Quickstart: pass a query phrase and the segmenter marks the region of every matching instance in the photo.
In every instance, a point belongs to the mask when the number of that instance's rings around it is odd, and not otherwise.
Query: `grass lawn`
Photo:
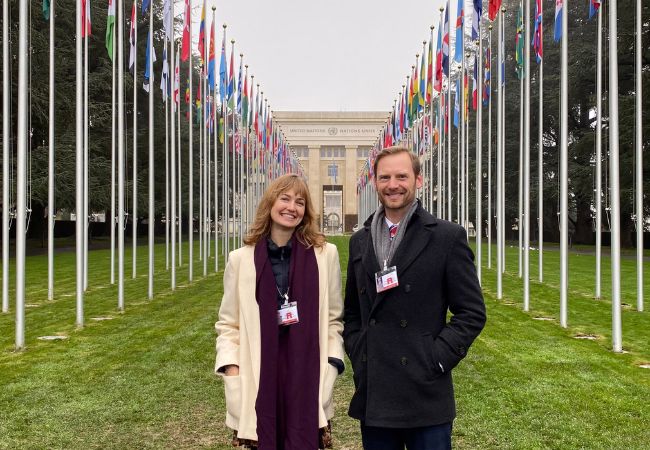
[[[187,246],[175,293],[169,289],[169,275],[164,269],[164,246],[156,246],[155,299],[146,300],[146,246],[138,249],[138,276],[132,280],[130,251],[126,252],[125,312],[117,312],[117,288],[109,284],[109,250],[91,251],[89,259],[89,289],[85,298],[85,328],[75,328],[75,253],[57,253],[55,300],[47,301],[47,261],[44,255],[27,257],[26,351],[14,352],[14,296],[10,314],[0,314],[0,448],[229,448],[230,433],[224,426],[225,409],[222,381],[213,375],[215,322],[222,289],[222,273],[213,273],[214,261],[209,260],[207,277],[203,277],[196,246],[193,283],[187,281]],[[635,261],[623,259],[623,301],[629,305],[622,311],[624,354],[611,353],[611,313],[608,258],[603,263],[603,300],[593,300],[594,256],[582,253],[570,255],[569,329],[559,327],[559,251],[545,251],[545,284],[531,282],[531,313],[521,311],[522,283],[517,274],[517,249],[508,248],[503,300],[496,301],[496,272],[485,268],[486,251],[484,247],[483,287],[488,310],[488,324],[465,360],[454,371],[459,416],[454,425],[454,446],[463,449],[488,448],[613,448],[638,449],[650,447],[650,370],[637,367],[642,363],[650,363],[650,313],[635,312]],[[361,449],[357,423],[345,414],[354,386],[348,369],[336,384],[337,413],[333,423],[336,449]],[[339,248],[344,275],[347,258],[347,237],[331,239]],[[537,280],[537,252],[531,252],[531,279]],[[40,341],[36,337],[58,334],[69,337],[60,341]],[[596,335],[594,341],[574,339],[579,333]],[[650,292],[650,268],[646,272],[646,292]],[[544,316],[553,320],[533,320]]]

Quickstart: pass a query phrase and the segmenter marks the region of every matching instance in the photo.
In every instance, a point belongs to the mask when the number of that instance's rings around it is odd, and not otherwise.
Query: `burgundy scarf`
[[[278,307],[276,282],[269,259],[266,239],[262,239],[256,244],[254,256],[256,272],[256,298],[260,308],[261,352],[260,385],[256,400],[257,428],[259,450],[302,450],[318,448],[318,397],[320,366],[319,359],[319,289],[318,268],[313,247],[308,249],[293,236],[292,241],[289,282],[290,301],[297,301],[299,322],[279,329],[277,314]]]

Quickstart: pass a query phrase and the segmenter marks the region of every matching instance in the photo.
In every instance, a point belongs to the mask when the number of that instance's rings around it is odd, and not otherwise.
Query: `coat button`
[[[465,356],[466,354],[466,350],[463,346],[459,346],[458,348],[458,352],[460,356]]]
[[[402,357],[400,361],[401,363],[401,365],[406,366],[408,362],[408,359],[406,357]]]
[[[373,319],[370,319],[369,323],[371,326],[375,326],[376,325],[376,321],[373,317]]]
[[[411,290],[411,286],[410,284],[406,284],[404,287],[404,291],[407,293],[409,293]]]
[[[403,319],[400,322],[400,326],[403,328],[407,327],[407,322],[408,324],[407,320]]]
[[[366,290],[365,286],[364,288],[363,286],[360,290],[361,295],[362,294],[365,294]]]
[[[367,357],[366,353],[363,353],[361,357],[362,362],[366,362],[367,361]]]

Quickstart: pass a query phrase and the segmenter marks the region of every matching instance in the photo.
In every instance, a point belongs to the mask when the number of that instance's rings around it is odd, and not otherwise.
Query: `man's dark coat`
[[[473,260],[473,254],[467,243],[466,233],[462,226],[434,218],[419,205],[406,228],[404,237],[396,251],[391,264],[397,267],[399,286],[378,294],[375,287],[375,274],[380,268],[374,251],[371,234],[372,216],[350,240],[345,298],[344,337],[345,349],[352,363],[356,388],[348,412],[367,426],[395,428],[421,427],[451,422],[456,415],[451,371],[467,353],[468,349],[485,324],[485,307]],[[452,314],[447,322],[448,310]]]

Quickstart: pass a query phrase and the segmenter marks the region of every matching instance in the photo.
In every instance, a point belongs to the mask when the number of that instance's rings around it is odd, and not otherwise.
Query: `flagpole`
[[[568,59],[568,0],[564,1],[561,12],[562,16],[561,67],[561,83],[560,96],[561,106],[560,115],[561,119],[560,140],[560,267],[561,271],[560,288],[560,325],[566,329],[568,325],[568,312],[567,308],[568,298]],[[612,200],[615,194],[612,190]],[[612,240],[612,251],[614,243]],[[613,66],[616,72],[617,67]]]
[[[595,190],[596,206],[596,263],[595,300],[601,299],[602,241],[602,141],[602,40],[602,7],[598,7],[597,51],[596,82],[596,186]]]
[[[169,191],[170,197],[169,201],[170,211],[167,221],[170,225],[170,238],[171,242],[170,255],[171,280],[170,281],[172,292],[176,287],[176,208],[176,192],[177,187],[176,180],[176,124],[174,110],[176,107],[180,111],[180,79],[177,87],[177,72],[179,68],[176,65],[176,42],[173,40],[175,35],[172,18],[172,23],[170,41],[170,57],[172,80],[172,103],[170,121],[171,134],[169,159],[170,167]],[[178,87],[178,106],[176,106],[177,93],[176,88]]]
[[[609,4],[609,88],[610,124],[609,145],[611,204],[611,265],[612,287],[612,335],[613,351],[618,353],[622,352],[620,272],[620,198],[619,175],[619,132],[618,99],[619,92],[618,79],[617,32],[617,0],[612,0]],[[567,22],[566,9],[563,9],[563,24]]]
[[[530,295],[530,189],[530,98],[530,60],[531,56],[530,47],[530,0],[526,0],[525,21],[525,57],[524,66],[525,88],[524,121],[524,205],[523,210],[524,224],[524,262],[523,266],[524,288],[524,311],[529,311]]]
[[[137,186],[138,182],[137,153],[137,133],[138,135],[137,125],[137,76],[137,0],[133,0],[136,10],[133,20],[134,34],[134,52],[133,75],[133,170],[133,178],[132,176],[133,190],[132,233],[132,278],[136,278],[137,233],[137,226],[138,222],[137,207],[138,193]]]
[[[25,247],[26,215],[26,167],[28,126],[27,121],[28,116],[27,112],[28,108],[27,100],[28,88],[27,80],[28,68],[28,47],[27,36],[29,25],[27,7],[27,2],[19,2],[19,30],[18,41],[19,45],[18,58],[18,89],[17,138],[17,171],[16,242],[16,319],[15,346],[16,350],[22,350],[25,346]],[[81,60],[77,59],[77,99],[80,100],[80,64]],[[80,34],[80,1],[77,5],[77,38]],[[83,297],[83,292],[79,293],[79,288],[81,280],[78,265],[78,293]],[[77,50],[77,58],[80,54],[80,42],[78,39]],[[77,134],[77,151],[79,151],[79,143],[80,134]],[[77,126],[81,125],[79,115],[77,121]],[[76,110],[79,110],[80,103],[78,101]]]
[[[236,186],[235,184],[236,180],[236,156],[235,135],[236,131],[235,124],[236,117],[234,109],[233,107],[231,111],[232,115],[232,122],[231,126],[232,138],[232,177],[229,176],[229,182],[232,181],[232,201],[233,213],[232,217],[233,233],[233,246],[234,248],[237,238],[237,232],[236,221],[237,217]],[[230,70],[233,74],[232,81],[228,74],[228,86],[227,103],[230,102],[234,93],[234,69],[231,64]],[[234,48],[235,40],[231,38],[231,62],[234,62]],[[231,80],[233,84],[233,93],[230,92],[230,84]]]
[[[189,107],[188,125],[189,129],[188,156],[188,205],[189,209],[188,214],[188,282],[193,281],[193,223],[193,180],[194,176],[193,163],[193,128],[192,119],[193,115],[192,110],[192,55],[191,47],[192,39],[192,23],[191,18],[185,18],[188,22],[190,40],[189,61],[188,65],[190,102]]]
[[[3,30],[2,47],[3,45],[3,68],[2,73],[3,97],[2,140],[3,144],[2,155],[3,162],[2,163],[2,203],[3,205],[2,212],[2,312],[6,314],[9,310],[9,201],[9,189],[10,185],[9,178],[10,130],[10,108],[11,88],[9,82],[9,14],[8,10],[9,0],[3,0],[3,18],[2,22]]]
[[[83,37],[84,45],[84,54],[83,58],[84,62],[83,75],[84,84],[83,87],[83,109],[84,107],[83,116],[83,211],[82,218],[84,226],[83,227],[83,288],[86,292],[88,285],[88,246],[89,224],[88,216],[89,210],[88,187],[88,160],[89,156],[88,143],[88,34],[87,23],[88,19],[84,13],[85,22],[81,24],[86,35]],[[91,0],[85,0],[86,2]]]
[[[447,159],[446,163],[447,167],[447,207],[448,211],[447,216],[447,220],[452,221],[452,179],[451,174],[452,170],[451,165],[452,158],[451,141],[451,125],[452,118],[451,113],[451,58],[452,60],[451,51],[451,47],[449,42],[448,59],[448,79],[448,96],[447,109],[448,117],[447,119],[449,123],[448,126]],[[447,7],[449,8],[449,3]]]
[[[222,226],[224,229],[224,258],[226,263],[228,263],[230,247],[230,196],[229,192],[230,188],[229,157],[228,148],[229,144],[228,133],[228,109],[227,80],[228,74],[226,63],[226,81],[223,87],[227,92],[221,93],[222,103],[222,114],[224,118],[224,125],[223,130],[224,138],[222,166],[223,170],[222,190],[223,194],[224,223]],[[224,32],[223,41],[223,50],[225,53],[226,31],[227,26],[224,22],[223,27]]]
[[[153,300],[154,264],[154,230],[155,220],[154,197],[154,118],[153,111],[154,107],[153,98],[153,94],[154,90],[153,83],[154,78],[153,71],[154,50],[153,45],[153,4],[150,0],[149,9],[150,22],[149,31],[149,62],[148,60],[149,68],[149,197],[148,242],[149,246],[148,253],[149,264],[148,271],[148,298]]]
[[[642,126],[642,66],[641,55],[643,50],[642,43],[642,13],[641,0],[636,0],[636,41],[635,64],[635,74],[636,84],[635,91],[636,129],[635,136],[636,158],[636,232],[637,304],[637,311],[642,312],[644,309],[643,276],[643,251],[644,247],[643,233],[645,225],[643,206],[643,163]]]
[[[216,40],[214,44],[215,52],[215,70],[213,86],[213,95],[214,129],[214,210],[215,232],[215,272],[218,272],[219,268],[219,233],[218,231],[219,215],[218,168],[218,151],[219,129],[219,120],[217,106],[217,93],[216,60]],[[212,6],[213,16],[213,23],[215,23],[215,15],[216,7]],[[212,38],[216,39],[216,33]]]
[[[518,277],[522,279],[522,273],[523,251],[522,247],[523,243],[523,229],[522,225],[523,221],[523,176],[524,168],[523,166],[524,152],[523,148],[524,146],[524,82],[523,76],[520,72],[524,70],[518,65],[517,69],[520,83],[520,96],[519,135],[518,181],[518,215],[517,219],[518,231]]]
[[[123,44],[124,25],[123,2],[118,0],[117,5],[117,22],[118,26],[117,55],[117,74],[118,80],[117,87],[118,109],[117,119],[118,125],[118,150],[117,154],[118,192],[118,222],[117,226],[118,238],[118,311],[124,311],[124,211],[125,207],[124,194],[124,175],[125,149],[124,130],[125,126],[124,115],[124,53]]]
[[[476,60],[477,68],[477,78],[475,82],[477,83],[477,109],[476,150],[476,224],[475,228],[476,234],[476,256],[477,276],[480,284],[482,281],[482,201],[483,196],[482,191],[483,175],[482,170],[482,112],[483,104],[482,100],[483,92],[483,69],[482,65],[483,51],[481,17],[479,14],[479,27],[478,34],[479,56]]]
[[[207,242],[209,222],[208,221],[208,194],[209,186],[207,177],[208,171],[208,152],[207,127],[206,123],[207,117],[207,101],[205,101],[207,97],[207,62],[208,46],[204,42],[203,69],[201,81],[203,85],[203,92],[201,96],[202,106],[202,123],[203,145],[201,150],[203,155],[203,166],[201,170],[203,181],[202,187],[203,197],[202,209],[203,211],[203,223],[202,227],[203,235],[203,277],[207,276],[208,251],[209,247]],[[207,28],[204,24],[204,30]]]
[[[506,262],[505,253],[505,191],[505,122],[505,82],[504,82],[502,88],[502,99],[501,128],[502,138],[500,151],[502,163],[501,166],[501,199],[500,203],[501,207],[501,214],[503,225],[500,230],[501,234],[501,246],[500,250],[502,255],[502,273],[505,273],[505,266]],[[505,35],[505,16],[506,8],[502,6],[501,36],[502,34],[501,46],[504,47]],[[505,57],[505,48],[502,48],[502,57]],[[504,81],[505,81],[505,72],[504,75]]]
[[[179,88],[177,115],[176,120],[177,120],[178,136],[177,142],[178,148],[176,157],[178,161],[177,164],[177,183],[174,187],[178,192],[177,198],[178,202],[177,207],[178,235],[178,267],[182,266],[182,216],[182,161],[181,116],[181,102],[180,97],[181,93],[180,88],[180,68],[181,64],[179,59],[177,69],[179,73],[178,80],[178,90]],[[177,47],[177,52],[179,56],[181,53],[181,42],[180,38]]]
[[[488,192],[487,209],[487,249],[488,253],[487,258],[487,265],[488,269],[492,269],[492,223],[493,219],[492,206],[492,90],[492,67],[491,63],[492,57],[492,24],[488,25],[489,33],[489,66],[490,78],[488,102],[488,156],[487,160],[488,166],[488,174],[487,178],[488,184],[487,188]]]
[[[111,189],[110,236],[111,243],[110,260],[111,269],[110,270],[110,281],[111,285],[115,284],[115,213],[115,175],[116,151],[116,122],[115,118],[116,114],[116,66],[115,62],[116,56],[116,46],[112,44],[111,54],[112,64],[112,103],[111,126]],[[114,2],[116,0],[110,0]]]
[[[240,127],[239,133],[240,137],[239,166],[239,195],[240,201],[239,234],[239,242],[240,248],[243,244],[243,231],[244,233],[243,222],[245,209],[244,186],[243,180],[244,174],[244,148],[243,125],[243,111],[240,110],[240,115],[239,119]],[[243,100],[241,90],[242,86],[240,80],[238,88],[238,99]],[[240,77],[241,75],[241,66],[243,63],[243,54],[240,54]]]
[[[542,56],[539,63],[539,100],[538,107],[539,111],[538,128],[538,217],[538,266],[539,282],[543,283],[543,252],[544,246],[543,235],[544,223],[543,225],[544,215],[543,211],[544,191],[544,187],[543,182],[544,178],[543,157],[543,63],[544,61]],[[540,27],[543,25],[540,21]],[[540,15],[543,13],[540,10]]]
[[[169,72],[165,81],[165,94],[166,98],[165,103],[165,264],[165,269],[169,271],[170,261],[170,188],[170,172],[169,149],[169,117],[170,112],[169,103],[169,97],[170,75],[174,81],[174,71]],[[164,37],[164,48],[165,58],[168,54],[168,45],[167,36]],[[173,101],[173,88],[172,91],[172,103]],[[172,81],[171,86],[175,83]]]
[[[53,268],[54,260],[53,256],[54,210],[54,151],[55,147],[54,142],[54,125],[55,121],[54,110],[54,90],[55,84],[54,73],[55,9],[56,0],[51,0],[49,13],[50,15],[50,23],[49,38],[50,36],[49,49],[49,142],[48,165],[48,300],[53,300],[54,294],[54,279]],[[5,96],[10,95],[7,90]]]
[[[497,83],[498,87],[497,100],[497,153],[496,158],[497,162],[496,187],[496,214],[497,218],[496,222],[497,234],[497,299],[502,299],[502,283],[503,265],[501,247],[501,243],[502,235],[501,231],[504,225],[501,213],[501,173],[502,175],[501,167],[503,162],[501,154],[502,140],[502,97],[503,89],[502,82],[503,76],[502,57],[502,35],[503,13],[503,8],[499,11],[498,18],[498,60],[497,64],[498,68],[498,76]]]

